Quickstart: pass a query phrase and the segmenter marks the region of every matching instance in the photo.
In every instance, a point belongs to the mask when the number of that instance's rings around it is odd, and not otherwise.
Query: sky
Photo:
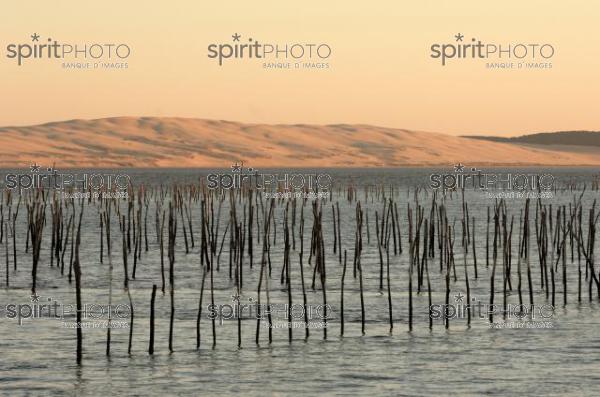
[[[367,124],[453,134],[490,134],[504,136],[559,130],[600,130],[598,107],[600,56],[600,2],[585,0],[560,1],[506,0],[501,2],[428,0],[416,1],[315,1],[289,2],[269,0],[246,2],[173,1],[169,2],[117,1],[88,2],[59,0],[51,2],[9,2],[3,5],[3,22],[0,26],[0,126],[36,124],[69,119],[121,116],[172,116],[232,120],[252,123]],[[222,65],[208,56],[210,44],[234,44],[233,34],[262,43],[283,44],[327,44],[331,50],[324,69],[266,69],[260,59],[226,59]],[[9,45],[31,44],[35,33],[43,43],[49,37],[63,44],[90,45],[96,43],[126,44],[132,53],[126,58],[127,69],[66,70],[59,59],[24,59],[21,66],[10,56]],[[458,44],[457,34],[468,44],[472,37],[488,45],[549,44],[554,55],[534,62],[552,65],[543,69],[489,69],[486,64],[499,59],[448,59],[444,65],[432,56],[432,44]]]

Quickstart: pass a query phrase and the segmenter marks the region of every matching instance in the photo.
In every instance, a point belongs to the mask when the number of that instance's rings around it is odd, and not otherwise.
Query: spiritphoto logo
[[[11,43],[6,46],[6,58],[15,60],[18,66],[22,66],[26,63],[43,60],[56,60],[60,62],[63,69],[128,69],[128,60],[132,51],[130,46],[125,43],[92,42],[76,43],[67,43],[56,40],[51,37],[43,37],[37,33],[33,33],[25,43]]]
[[[490,316],[494,316],[501,317],[504,322],[518,321],[522,321],[526,320],[531,321],[538,320],[547,322],[554,317],[554,306],[547,304],[538,305],[532,304],[519,304],[507,303],[505,307],[503,304],[491,304],[480,300],[472,295],[469,302],[465,295],[459,292],[454,297],[454,301],[447,304],[432,304],[430,307],[430,317],[434,320],[463,319],[467,319],[469,316],[474,319],[489,320]]]
[[[4,177],[4,184],[7,189],[16,190],[20,191],[30,189],[49,189],[58,190],[63,193],[63,198],[88,198],[92,195],[97,198],[101,197],[108,198],[127,198],[127,191],[131,183],[129,175],[125,174],[120,174],[104,173],[97,171],[92,173],[82,172],[70,172],[60,171],[56,168],[52,167],[43,167],[33,162],[28,173],[7,173]]]
[[[515,42],[508,43],[484,42],[476,38],[466,39],[463,34],[459,33],[453,36],[453,40],[449,43],[435,43],[430,46],[430,57],[434,59],[439,59],[442,66],[446,66],[450,61],[467,60],[485,60],[487,69],[548,69],[552,68],[552,59],[556,53],[555,48],[552,44],[547,43]]]
[[[51,297],[43,297],[34,293],[30,297],[30,302],[13,302],[5,304],[0,310],[5,318],[16,321],[17,325],[22,325],[27,321],[43,319],[51,319],[61,321],[63,327],[72,327],[70,322],[65,321],[73,317],[77,314],[77,309],[75,305],[71,304],[65,304]],[[87,303],[82,306],[80,312],[82,321],[95,321],[105,325],[104,321],[113,320],[111,319],[120,320],[129,319],[131,312],[131,307],[127,304],[108,305],[93,303]]]
[[[274,323],[272,328],[317,328],[326,327],[327,320],[334,319],[334,308],[328,304],[294,304],[290,305],[286,303],[258,303],[257,299],[252,297],[245,299],[236,292],[231,297],[231,303],[221,304],[208,304],[206,318],[218,320],[220,325],[223,325],[225,321],[230,320],[242,319],[246,318],[260,320],[267,320],[270,318]]]
[[[495,172],[484,172],[474,167],[468,168],[460,162],[454,166],[454,172],[448,173],[434,173],[430,174],[430,187],[434,189],[455,190],[460,190],[464,188],[478,189],[484,191],[488,190],[527,191],[549,191],[553,189],[554,185],[554,175],[547,173],[543,174],[531,173]]]
[[[266,43],[250,37],[246,38],[237,33],[233,33],[230,42],[209,44],[207,48],[209,58],[217,60],[219,66],[223,66],[225,62],[242,61],[259,61],[264,69],[329,69],[332,49],[329,44],[320,42],[308,43],[304,42],[276,43]]]
[[[326,173],[297,173],[283,172],[277,173],[261,172],[257,169],[250,167],[245,168],[243,162],[239,163],[237,162],[231,166],[231,173],[211,173],[206,176],[207,182],[207,187],[210,189],[238,190],[246,188],[264,191],[269,193],[302,192],[328,192],[332,186],[332,176]]]

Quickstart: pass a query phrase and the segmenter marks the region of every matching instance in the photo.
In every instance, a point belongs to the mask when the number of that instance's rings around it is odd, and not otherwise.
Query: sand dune
[[[435,133],[361,125],[338,124],[334,125],[279,125],[249,124],[225,121],[181,118],[118,117],[92,120],[72,120],[33,126],[0,128],[0,167],[26,167],[35,162],[44,166],[55,164],[57,168],[80,167],[227,167],[232,163],[240,160],[257,167],[380,167],[449,165],[461,162],[468,165],[555,165],[559,166],[600,165],[600,151],[556,148],[478,140]]]

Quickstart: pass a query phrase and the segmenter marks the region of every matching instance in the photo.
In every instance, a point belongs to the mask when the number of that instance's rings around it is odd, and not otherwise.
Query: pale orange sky
[[[489,2],[478,0],[367,1],[307,0],[300,2],[257,0],[251,2],[183,1],[160,2],[104,0],[100,2],[64,1],[46,2],[8,2],[3,5],[0,29],[0,126],[33,124],[68,119],[119,116],[178,116],[266,123],[361,123],[455,134],[485,134],[512,135],[533,132],[579,129],[600,129],[598,106],[600,58],[600,2],[586,0],[558,1],[541,0]],[[230,43],[234,32],[267,43],[327,43],[333,48],[329,70],[263,70],[257,62],[230,62],[221,67],[206,55],[210,43]],[[127,71],[102,70],[64,71],[56,60],[31,61],[20,66],[6,56],[9,43],[30,43],[33,32],[66,43],[112,42],[129,44],[132,50]],[[552,70],[488,70],[480,60],[452,60],[446,67],[428,56],[432,43],[451,43],[457,32],[489,43],[551,43],[556,50]]]

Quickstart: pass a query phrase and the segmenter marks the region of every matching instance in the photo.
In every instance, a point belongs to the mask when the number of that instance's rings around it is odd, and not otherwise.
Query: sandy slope
[[[280,166],[301,167],[370,167],[414,165],[450,165],[460,162],[471,165],[600,165],[600,152],[566,148],[538,147],[493,142],[463,138],[441,134],[363,125],[274,125],[248,124],[225,121],[179,118],[120,117],[92,120],[72,120],[33,126],[0,128],[0,167],[24,167],[36,162],[45,166],[54,164],[58,167],[227,167],[235,161],[244,160],[246,164],[258,167]]]

